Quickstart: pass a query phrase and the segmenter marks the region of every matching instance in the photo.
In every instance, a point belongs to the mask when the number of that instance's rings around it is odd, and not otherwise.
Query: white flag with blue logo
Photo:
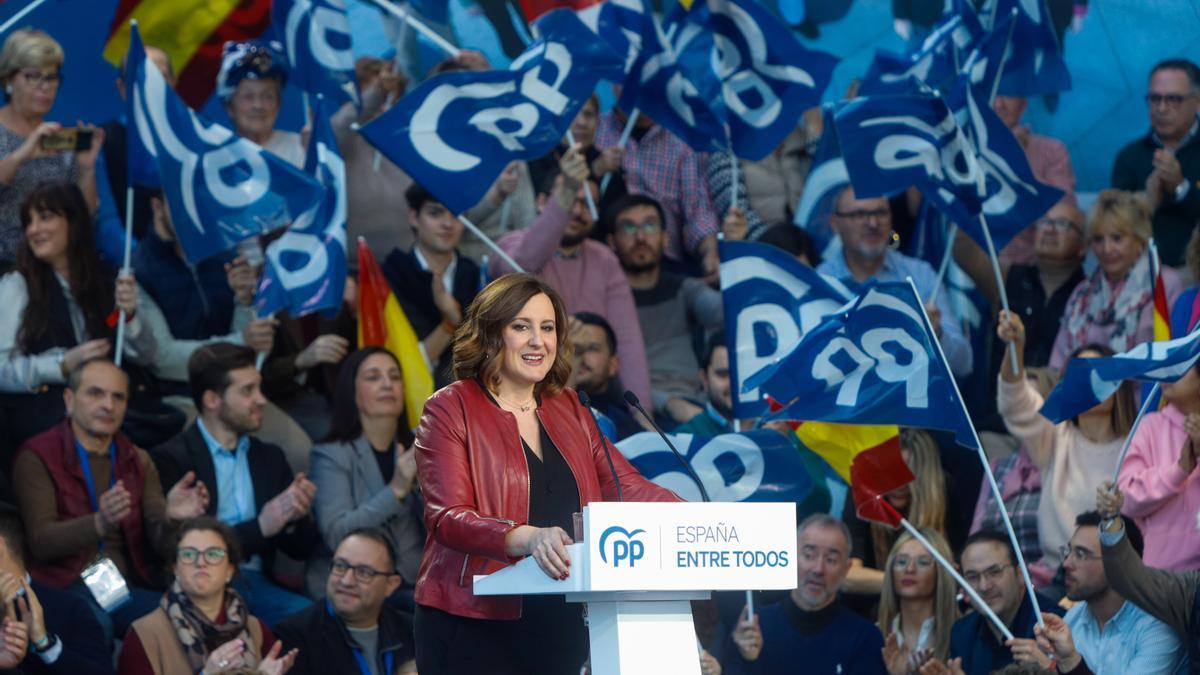
[[[804,110],[819,104],[839,59],[829,54],[805,48],[779,20],[754,0],[696,0],[677,29],[680,41],[688,45],[679,49],[679,58],[685,72],[703,93],[715,91],[715,113],[728,124],[730,145],[737,156],[757,161],[772,152],[794,128]]]
[[[169,86],[157,68],[147,64],[144,51],[134,53],[134,46],[141,47],[141,40],[131,41],[130,64],[130,95],[133,101],[132,133],[139,134],[147,150],[154,156],[178,240],[189,262],[195,263],[236,246],[240,241],[290,224],[321,200],[321,185],[292,165],[220,125],[209,122],[188,107]]]
[[[723,241],[719,245],[721,263],[720,275],[727,343],[730,349],[730,377],[734,415],[739,418],[757,417],[766,414],[768,407],[760,391],[753,389],[744,390],[743,385],[750,376],[790,352],[805,334],[854,296],[853,291],[837,280],[822,275],[776,247],[758,243]]]
[[[744,433],[732,433],[715,436],[700,436],[689,434],[670,434],[671,441],[689,463],[713,502],[802,501],[812,488],[813,481],[798,449],[783,435],[772,430],[758,430]],[[695,484],[657,433],[643,432],[622,440],[616,446],[638,471],[648,479],[689,501],[701,501],[701,495]]]
[[[1060,381],[1047,397],[1040,411],[1042,415],[1056,423],[1073,418],[1097,405],[1116,392],[1124,380],[1136,380],[1145,382],[1172,383],[1181,378],[1200,361],[1200,330],[1168,341],[1142,343],[1125,352],[1108,357],[1074,358],[1069,361]]]
[[[463,213],[480,201],[493,181],[512,160],[540,158],[556,146],[600,80],[621,81],[623,60],[606,41],[600,40],[570,10],[555,10],[541,17],[537,23],[541,36],[504,71],[448,72],[430,79],[359,131],[367,141],[404,170],[455,213]]]
[[[318,96],[313,109],[314,116],[312,133],[308,145],[305,169],[323,185],[323,196],[318,204],[298,218],[281,237],[270,244],[265,251],[265,265],[256,294],[254,304],[257,316],[267,316],[285,308],[294,317],[317,311],[336,313],[343,303],[343,293],[347,274],[346,237],[346,196],[345,169],[325,108],[323,97]]]
[[[350,31],[344,0],[272,0],[272,21],[278,33],[282,35],[289,68],[289,82],[312,95],[323,95],[335,109],[347,100],[359,104]]]
[[[802,337],[794,349],[750,377],[742,390],[757,388],[784,404],[784,408],[769,418],[861,424],[890,424],[934,428],[953,432],[960,444],[975,449],[974,434],[951,376],[911,283],[876,283],[863,288],[862,294]]]

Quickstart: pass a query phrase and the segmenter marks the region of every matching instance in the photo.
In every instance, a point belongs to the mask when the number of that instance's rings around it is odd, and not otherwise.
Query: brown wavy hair
[[[568,336],[568,319],[561,297],[550,285],[528,274],[508,274],[493,281],[479,293],[467,308],[464,320],[455,332],[453,344],[453,369],[456,379],[477,378],[493,392],[498,387],[504,347],[503,332],[530,299],[540,294],[546,295],[552,303],[555,317],[556,347],[554,361],[545,378],[535,386],[535,394],[557,394],[567,385],[570,376],[572,347]]]

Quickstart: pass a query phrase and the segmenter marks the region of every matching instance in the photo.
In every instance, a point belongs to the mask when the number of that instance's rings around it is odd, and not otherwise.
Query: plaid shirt
[[[654,126],[639,140],[631,136],[626,147],[622,167],[629,193],[647,195],[659,202],[665,214],[667,239],[664,254],[675,261],[682,261],[686,252],[696,256],[696,250],[702,240],[719,232],[719,223],[701,168],[700,157],[676,136],[660,126]],[[596,148],[603,150],[617,145],[623,126],[611,112],[601,115],[595,139]]]
[[[999,486],[1022,553],[1027,562],[1039,561],[1043,558],[1038,533],[1038,512],[1041,494],[1041,474],[1022,448],[1010,455],[992,464],[996,480]],[[971,532],[985,529],[1004,531],[1004,525],[985,476]],[[1038,570],[1031,569],[1031,573],[1037,582]]]

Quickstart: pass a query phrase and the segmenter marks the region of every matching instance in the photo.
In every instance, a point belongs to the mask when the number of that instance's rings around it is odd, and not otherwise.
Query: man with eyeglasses
[[[360,673],[364,675],[392,675],[416,673],[412,618],[386,602],[402,581],[396,570],[394,553],[386,534],[376,529],[359,529],[346,535],[335,550],[326,587],[326,599],[280,622],[274,631],[286,648],[299,647],[300,651],[291,674]]]
[[[1090,511],[1079,515],[1076,520],[1076,529],[1068,545],[1063,547],[1062,555],[1067,597],[1076,603],[1064,617],[1073,637],[1077,651],[1095,675],[1118,675],[1125,672],[1143,675],[1171,675],[1185,670],[1186,658],[1179,640],[1168,626],[1125,598],[1109,584],[1101,554],[1100,525],[1103,518],[1098,511]],[[1127,523],[1126,534],[1135,553],[1140,556],[1142,549],[1142,537],[1134,524]]]
[[[650,369],[653,409],[665,414],[677,423],[684,423],[702,412],[703,398],[697,373],[702,369],[697,360],[694,338],[697,334],[712,334],[723,326],[723,306],[720,292],[710,287],[699,278],[687,277],[662,268],[666,234],[664,228],[665,216],[660,204],[646,195],[629,194],[616,202],[604,213],[609,244],[616,253],[632,291]]]
[[[1159,63],[1152,69],[1146,98],[1152,128],[1149,133],[1124,147],[1115,160],[1112,175],[1112,186],[1123,190],[1144,192],[1154,212],[1153,231],[1162,262],[1176,268],[1184,263],[1184,255],[1191,233],[1200,217],[1200,145],[1197,141],[1200,83],[1200,67],[1185,59],[1169,59]]]
[[[563,155],[556,169],[546,172],[537,197],[538,217],[528,228],[509,233],[497,242],[524,270],[549,284],[558,291],[569,313],[592,312],[605,318],[616,332],[622,385],[636,394],[641,401],[651,401],[651,389],[643,337],[630,287],[612,250],[600,242],[589,237],[595,224],[584,194],[585,189],[591,192],[594,203],[599,203],[598,183],[591,174],[580,148],[578,144]],[[492,277],[496,277],[514,271],[496,256],[489,266]]]
[[[893,249],[895,238],[888,201],[884,198],[857,198],[852,186],[846,186],[838,196],[829,224],[842,241],[841,251],[821,263],[817,270],[823,274],[861,285],[872,280],[884,282],[902,282],[911,276],[922,299],[928,301],[938,283],[937,274],[928,263],[905,255]],[[926,302],[926,308],[932,325],[954,375],[960,378],[970,375],[974,367],[972,348],[964,335],[960,324],[951,312],[946,293],[938,293],[936,304]]]
[[[952,659],[961,659],[961,668],[965,675],[987,675],[1014,662],[1036,662],[1044,668],[1050,664],[1050,658],[1040,650],[1033,638],[1033,627],[1038,623],[1032,604],[1028,599],[1021,572],[1009,539],[1002,531],[982,530],[971,535],[967,540],[961,556],[962,575],[988,606],[1007,626],[1015,639],[1006,641],[989,620],[978,611],[971,612],[954,623],[951,634],[950,655]],[[1042,609],[1061,616],[1062,611],[1049,599],[1039,595],[1038,602]]]

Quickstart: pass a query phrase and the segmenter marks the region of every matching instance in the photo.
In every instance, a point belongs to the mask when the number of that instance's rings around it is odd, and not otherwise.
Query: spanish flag
[[[866,451],[879,449],[883,452],[900,451],[899,428],[893,425],[859,425],[813,421],[790,423],[797,440],[824,460],[847,484],[851,484],[851,468],[856,457]],[[783,405],[768,396],[767,402],[771,411],[781,410]]]
[[[410,428],[416,428],[422,413],[425,401],[433,392],[433,377],[416,335],[394,294],[387,283],[375,258],[363,238],[358,238],[358,346],[383,346],[398,359],[403,375],[405,406]]]
[[[1153,302],[1154,312],[1153,316],[1154,342],[1171,340],[1170,319],[1170,311],[1166,295],[1165,287],[1162,275],[1161,264],[1153,238],[1149,243],[1149,247],[1153,288]]]
[[[104,51],[104,59],[117,66],[127,51],[130,37],[130,19],[137,19],[144,44],[162,49],[169,56],[176,75],[176,91],[193,110],[201,108],[214,91],[221,61],[223,46],[227,41],[244,41],[260,37],[270,25],[271,0],[119,0]]]

